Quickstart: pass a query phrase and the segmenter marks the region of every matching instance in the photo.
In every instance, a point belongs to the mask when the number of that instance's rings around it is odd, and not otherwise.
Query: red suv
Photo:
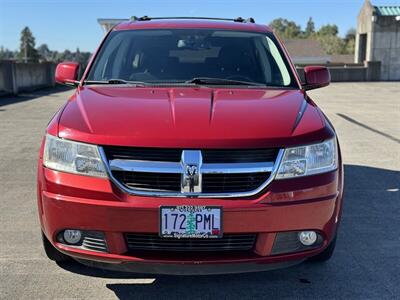
[[[63,261],[71,257],[87,265],[136,272],[183,274],[225,273],[264,270],[287,266],[309,259],[321,261],[329,259],[334,251],[343,198],[343,170],[338,141],[332,125],[305,91],[329,85],[330,75],[325,67],[306,67],[302,83],[282,43],[267,26],[255,24],[253,19],[161,18],[141,17],[117,25],[106,36],[90,62],[81,79],[77,81],[78,65],[72,62],[59,64],[56,70],[56,82],[76,86],[76,91],[50,122],[41,146],[38,168],[38,206],[45,251],[51,260]]]

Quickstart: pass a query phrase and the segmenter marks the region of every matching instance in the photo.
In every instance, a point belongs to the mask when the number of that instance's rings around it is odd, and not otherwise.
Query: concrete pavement
[[[324,264],[306,263],[287,269],[260,273],[217,276],[185,277],[136,275],[91,269],[77,264],[59,266],[46,258],[42,250],[39,225],[36,208],[36,161],[41,138],[47,123],[56,110],[66,101],[72,91],[42,91],[16,98],[0,98],[0,299],[29,299],[72,298],[98,299],[209,298],[243,298],[354,299],[395,299],[400,297],[400,274],[399,270],[400,252],[400,83],[338,83],[309,93],[324,110],[336,128],[340,139],[345,165],[345,208],[336,251],[332,260]]]

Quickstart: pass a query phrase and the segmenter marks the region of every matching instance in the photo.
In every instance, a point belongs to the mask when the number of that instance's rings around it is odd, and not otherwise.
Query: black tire
[[[313,257],[309,258],[309,261],[316,262],[324,262],[329,260],[332,256],[334,252],[336,245],[336,241],[337,237],[336,234],[334,238],[325,250]]]
[[[63,262],[70,261],[70,257],[62,253],[55,248],[50,242],[44,234],[42,231],[42,236],[43,246],[46,254],[49,259],[54,261],[57,262]]]

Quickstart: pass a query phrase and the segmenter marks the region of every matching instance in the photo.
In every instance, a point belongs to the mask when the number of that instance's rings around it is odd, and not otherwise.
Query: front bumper
[[[278,181],[272,182],[267,191],[257,198],[245,199],[205,199],[137,197],[123,193],[107,179],[80,176],[50,170],[39,165],[38,180],[38,204],[42,229],[49,240],[60,251],[91,265],[120,270],[139,272],[178,274],[228,273],[264,270],[292,265],[321,252],[329,243],[335,235],[340,217],[342,200],[342,170],[312,177]],[[223,207],[223,226],[225,234],[256,233],[257,237],[254,247],[249,253],[237,255],[225,251],[223,255],[212,254],[185,256],[172,256],[165,253],[149,254],[133,254],[128,251],[124,236],[125,232],[140,233],[159,233],[159,207],[165,205],[218,205]],[[277,232],[313,230],[320,232],[324,239],[322,245],[316,249],[294,253],[275,255],[271,254]],[[59,232],[68,228],[100,231],[104,232],[108,249],[108,253],[79,249],[57,242],[56,237]]]
[[[210,275],[225,274],[244,273],[266,271],[290,267],[300,263],[304,260],[293,260],[277,263],[267,263],[255,262],[239,263],[207,264],[200,264],[192,265],[194,264],[171,263],[167,264],[163,263],[135,262],[129,262],[118,264],[114,264],[81,259],[75,259],[79,262],[87,266],[92,267],[115,271],[120,271],[137,273],[154,274],[181,275]]]

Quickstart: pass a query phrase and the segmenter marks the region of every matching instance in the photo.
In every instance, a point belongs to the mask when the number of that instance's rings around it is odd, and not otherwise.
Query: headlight
[[[337,169],[337,156],[338,158],[336,140],[335,138],[332,139],[322,143],[305,146],[290,148],[286,148],[276,177],[278,179],[290,178],[310,175],[322,173],[331,171]]]
[[[104,166],[99,154],[97,146],[61,139],[47,134],[45,144],[43,161],[45,167],[55,170],[72,173],[100,177],[107,177]]]

